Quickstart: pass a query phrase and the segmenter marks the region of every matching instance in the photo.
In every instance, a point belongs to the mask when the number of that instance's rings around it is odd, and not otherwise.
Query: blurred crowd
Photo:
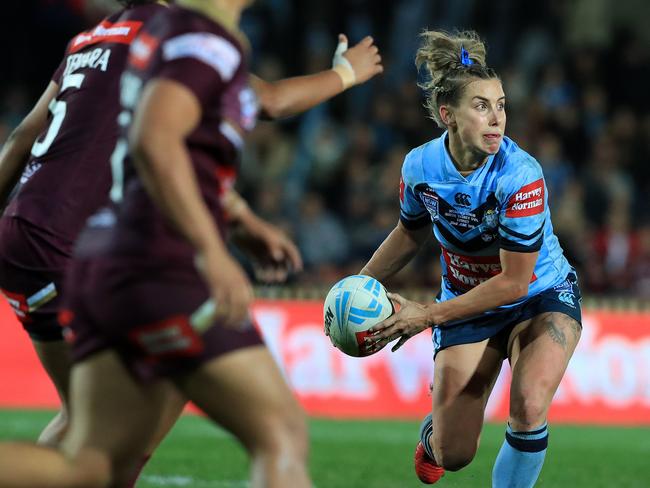
[[[243,161],[240,190],[260,215],[282,226],[300,244],[307,270],[294,278],[296,283],[328,285],[344,275],[357,272],[396,224],[399,216],[398,187],[402,159],[410,149],[440,135],[441,131],[427,116],[413,61],[421,29],[475,29],[488,43],[488,63],[500,73],[507,98],[507,134],[541,163],[545,173],[554,227],[568,258],[577,267],[583,290],[592,295],[606,294],[650,299],[650,34],[644,24],[650,16],[647,0],[552,0],[540,2],[453,0],[343,1],[258,0],[242,20],[253,47],[253,71],[268,81],[329,68],[338,32],[345,32],[353,43],[370,33],[377,41],[384,60],[384,75],[302,115],[279,123],[261,122],[250,137]],[[4,139],[35,101],[61,57],[67,38],[96,20],[111,2],[26,0],[10,8],[6,26],[22,17],[21,25],[2,33],[18,51],[5,62],[6,73],[0,81],[0,142]],[[437,288],[440,274],[438,245],[431,242],[408,268],[395,277],[394,286]],[[27,41],[31,31],[24,28],[26,17],[52,40],[40,48]]]

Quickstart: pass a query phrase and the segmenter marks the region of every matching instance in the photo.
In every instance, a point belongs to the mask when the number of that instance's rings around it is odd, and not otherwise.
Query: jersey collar
[[[238,24],[232,21],[226,12],[212,3],[204,0],[176,0],[174,3],[179,6],[197,12],[201,14],[222,26],[247,48],[249,44],[247,39],[243,32],[239,28]]]

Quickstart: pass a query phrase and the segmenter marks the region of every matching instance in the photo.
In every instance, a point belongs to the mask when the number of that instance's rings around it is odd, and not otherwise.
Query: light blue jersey
[[[442,279],[440,301],[448,300],[465,292],[501,272],[499,249],[517,252],[540,252],[529,287],[528,294],[522,301],[563,283],[571,269],[553,232],[547,201],[547,191],[541,168],[538,162],[506,136],[497,154],[489,157],[486,163],[466,177],[460,174],[453,163],[445,146],[446,131],[442,136],[410,151],[404,161],[400,186],[401,220],[406,228],[415,229],[432,224],[434,234],[441,246]]]

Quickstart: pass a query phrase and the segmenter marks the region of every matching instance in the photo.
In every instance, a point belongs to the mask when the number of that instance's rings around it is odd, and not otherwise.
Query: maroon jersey
[[[245,53],[238,33],[232,32],[214,20],[196,11],[177,6],[173,6],[159,14],[147,24],[132,45],[127,69],[123,76],[121,98],[124,110],[119,117],[126,131],[134,108],[146,83],[153,79],[173,80],[190,90],[201,104],[202,115],[197,127],[186,137],[186,145],[205,201],[222,233],[226,227],[220,196],[234,183],[243,142],[243,134],[254,126],[257,114],[257,100],[250,86]],[[110,197],[119,204],[116,224],[101,214],[89,221],[91,227],[112,227],[109,255],[134,258],[141,263],[168,265],[172,263],[190,264],[195,250],[170,224],[150,198],[131,166],[128,157],[124,158],[124,167],[118,164],[117,157],[126,153],[126,139],[118,141],[113,164],[115,175]],[[80,254],[94,246],[89,238],[80,244]],[[91,228],[87,236],[94,235]]]
[[[89,31],[80,33],[69,42],[64,59],[52,78],[59,86],[59,92],[50,105],[49,124],[33,146],[30,158],[20,181],[21,185],[19,192],[9,205],[4,215],[22,219],[56,237],[57,246],[67,247],[61,250],[70,254],[72,245],[88,216],[106,201],[111,179],[109,160],[120,131],[116,122],[119,111],[119,80],[126,63],[129,47],[146,20],[165,7],[157,4],[148,4],[121,11],[106,19]]]

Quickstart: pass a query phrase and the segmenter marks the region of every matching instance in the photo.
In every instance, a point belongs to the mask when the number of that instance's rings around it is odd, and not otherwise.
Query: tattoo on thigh
[[[581,335],[582,328],[580,324],[575,320],[571,319],[570,322],[571,330],[574,337],[574,340],[576,344],[578,343]]]
[[[560,345],[565,349],[567,349],[567,341],[566,336],[564,333],[553,320],[552,316],[545,318],[544,324],[545,322],[546,331],[553,341]]]

